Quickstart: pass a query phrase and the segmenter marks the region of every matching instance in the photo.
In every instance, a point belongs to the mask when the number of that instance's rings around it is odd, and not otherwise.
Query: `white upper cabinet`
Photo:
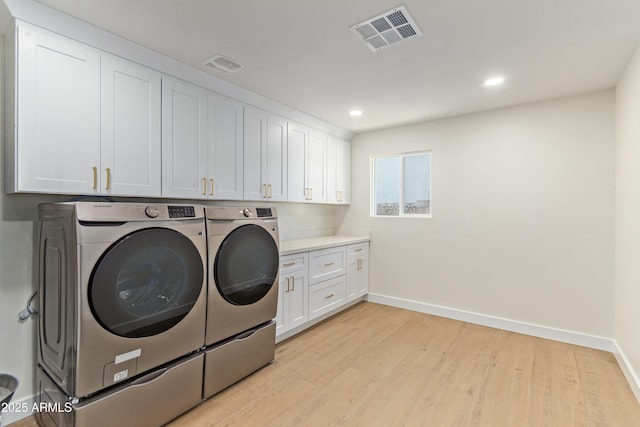
[[[267,120],[267,132],[266,151],[262,154],[266,157],[265,170],[265,175],[266,179],[263,184],[263,189],[266,200],[275,201],[286,201],[288,192],[287,181],[287,167],[288,163],[287,150],[288,144],[287,121],[280,117],[268,113]]]
[[[242,104],[224,97],[208,93],[208,138],[207,151],[208,167],[207,177],[209,182],[208,195],[212,199],[243,200],[243,108]]]
[[[10,46],[11,54],[16,47],[18,55],[12,55],[10,61],[17,65],[10,72],[11,79],[18,81],[16,86],[10,85],[9,98],[14,106],[9,113],[11,142],[9,152],[15,160],[13,164],[14,173],[9,172],[8,191],[40,192],[91,195],[161,196],[160,165],[160,78],[158,73],[125,60],[113,57],[85,45],[25,24],[19,24],[16,32],[17,44]]]
[[[309,190],[307,185],[308,177],[308,169],[307,164],[309,144],[309,131],[307,127],[290,121],[288,124],[288,184],[288,200],[295,202],[305,202],[309,200]]]
[[[101,142],[100,193],[119,195],[129,195],[159,197],[161,192],[161,78],[159,74],[149,69],[109,55],[102,56],[101,94]]]
[[[7,188],[9,192],[39,192],[77,194],[91,194],[100,193],[99,177],[100,157],[100,54],[92,48],[45,31],[21,24],[8,44],[8,79],[18,85],[9,85],[7,125],[9,129]]]
[[[244,107],[244,199],[258,201],[262,200],[281,201],[286,201],[287,195],[287,124],[286,120],[263,111],[249,107]]]
[[[327,134],[293,122],[289,122],[288,127],[289,137],[288,154],[288,201],[322,203],[326,202],[325,166]]]
[[[7,100],[6,191],[11,192],[148,197],[324,203],[349,203],[350,144],[323,132],[215,93],[206,89],[27,23],[17,20],[15,30],[7,34],[6,96]]]
[[[326,178],[325,173],[326,155],[327,135],[312,128],[309,133],[309,145],[307,162],[308,176],[307,182],[308,192],[308,201],[315,203],[325,203],[327,199],[326,190]]]
[[[174,79],[163,77],[162,82],[162,195],[166,197],[191,198],[202,198],[207,196],[209,183],[207,176],[207,91],[196,86]]]
[[[266,155],[267,139],[267,113],[263,111],[248,107],[244,107],[244,200],[264,200],[266,194]]]
[[[350,201],[350,160],[351,146],[350,142],[329,136],[327,141],[326,174],[327,196],[327,202],[334,204],[348,204]]]

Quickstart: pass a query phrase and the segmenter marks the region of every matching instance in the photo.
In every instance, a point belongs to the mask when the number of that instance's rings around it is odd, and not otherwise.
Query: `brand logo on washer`
[[[102,204],[98,203],[100,204],[94,204],[93,207],[96,208],[111,208],[114,206],[111,204]]]

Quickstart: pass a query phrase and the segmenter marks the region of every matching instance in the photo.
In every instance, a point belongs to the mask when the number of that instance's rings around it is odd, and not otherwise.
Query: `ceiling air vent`
[[[423,35],[404,6],[400,6],[361,23],[354,25],[350,27],[351,31],[355,34],[374,52],[387,47],[393,44],[415,36]]]
[[[229,58],[222,55],[215,55],[215,56],[205,61],[204,64],[205,66],[213,68],[226,73],[234,73],[244,67],[240,64]]]

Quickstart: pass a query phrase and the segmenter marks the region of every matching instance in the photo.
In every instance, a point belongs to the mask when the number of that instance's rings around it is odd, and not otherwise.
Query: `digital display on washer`
[[[256,211],[257,217],[269,217],[273,216],[272,213],[272,209],[270,208],[256,208]]]
[[[193,206],[168,206],[168,210],[169,218],[188,218],[195,217],[195,210]]]

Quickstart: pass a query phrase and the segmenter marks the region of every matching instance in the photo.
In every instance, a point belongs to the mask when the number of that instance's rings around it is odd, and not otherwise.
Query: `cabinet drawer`
[[[365,243],[352,244],[347,246],[347,257],[357,257],[364,258],[368,256],[369,250],[369,245],[366,241]]]
[[[344,303],[345,297],[346,282],[345,275],[337,278],[328,280],[309,287],[309,318],[313,319],[321,315],[330,311]]]
[[[346,246],[338,246],[340,247],[330,248],[309,252],[310,274],[310,284],[314,284],[328,279],[337,277],[345,274],[346,270]]]
[[[280,260],[280,274],[281,276],[292,272],[308,268],[308,253],[304,252],[304,253],[293,254],[281,257]]]

